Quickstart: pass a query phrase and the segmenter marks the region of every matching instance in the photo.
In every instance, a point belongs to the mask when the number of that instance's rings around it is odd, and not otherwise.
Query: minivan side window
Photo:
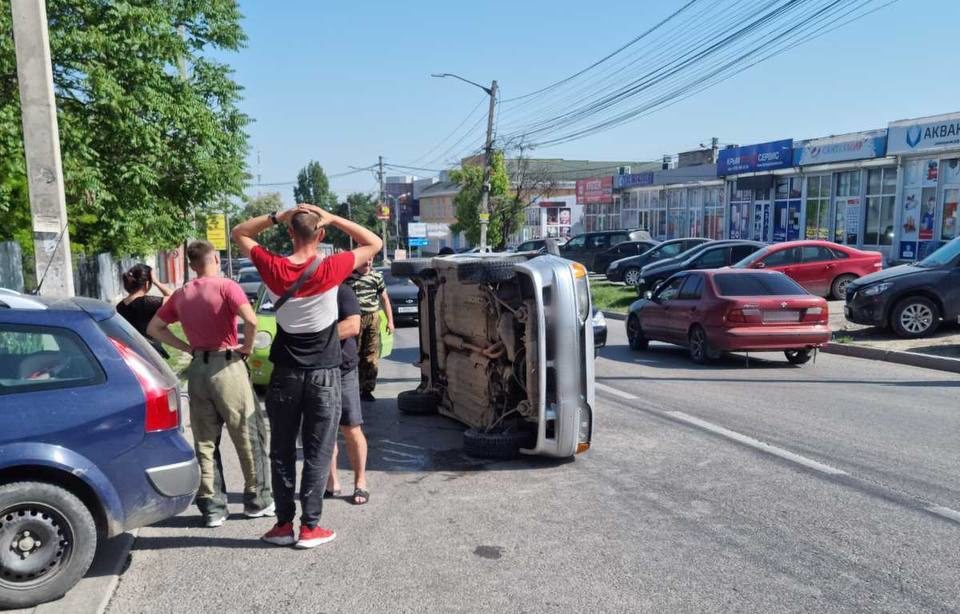
[[[592,249],[601,249],[609,247],[609,236],[600,234],[602,235],[594,235],[589,238],[589,242],[588,247]]]
[[[102,383],[105,379],[103,371],[85,343],[73,332],[62,328],[28,325],[0,324],[0,395],[86,386]]]
[[[624,242],[629,240],[629,235],[625,233],[615,233],[609,236],[609,245],[616,245]]]
[[[570,239],[569,241],[564,244],[564,248],[582,248],[585,243],[585,235],[580,235]]]

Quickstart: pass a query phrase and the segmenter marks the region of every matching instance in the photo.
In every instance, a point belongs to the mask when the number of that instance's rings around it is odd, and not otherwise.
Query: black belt
[[[209,364],[209,359],[211,354],[217,354],[222,351],[199,351],[195,350],[192,352],[192,356],[195,360],[198,356],[202,356],[203,361],[205,364]],[[233,351],[232,349],[228,349],[223,352],[227,361],[232,360]]]

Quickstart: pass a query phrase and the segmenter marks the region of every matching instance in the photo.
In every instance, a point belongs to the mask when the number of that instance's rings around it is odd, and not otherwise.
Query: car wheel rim
[[[639,281],[639,276],[638,272],[634,270],[631,270],[626,272],[624,276],[624,280],[625,284],[630,285],[637,285],[638,279]]]
[[[932,325],[933,319],[933,314],[931,309],[925,305],[921,304],[911,304],[904,309],[900,317],[900,322],[903,328],[910,333],[916,334],[921,333],[928,329]]]
[[[704,347],[705,341],[702,334],[699,330],[695,330],[691,336],[691,354],[695,360],[700,360],[704,353]]]
[[[845,299],[847,288],[851,280],[849,279],[842,279],[838,282],[837,293],[839,299]]]
[[[73,551],[73,529],[62,513],[48,505],[36,503],[23,503],[5,509],[0,515],[0,586],[18,590],[30,589],[49,581],[69,562]]]

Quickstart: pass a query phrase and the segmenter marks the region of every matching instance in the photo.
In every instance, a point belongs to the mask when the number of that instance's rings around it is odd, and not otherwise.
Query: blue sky
[[[578,70],[616,48],[681,5],[681,1],[644,2],[613,0],[597,3],[534,0],[469,2],[342,2],[240,0],[249,39],[246,49],[224,58],[235,67],[237,80],[246,88],[242,109],[252,116],[250,170],[265,182],[288,182],[310,158],[319,161],[330,175],[375,162],[378,154],[399,165],[420,158],[450,133],[481,100],[483,92],[454,80],[429,78],[431,72],[455,72],[479,82],[499,81],[504,98],[528,92]],[[600,160],[647,159],[696,147],[715,135],[724,143],[749,143],[785,138],[806,138],[886,126],[892,120],[960,110],[960,83],[956,70],[960,2],[953,0],[901,0],[879,12],[771,60],[661,112],[610,131],[535,153],[539,156]],[[375,188],[371,173],[359,173],[330,181],[339,195]],[[464,141],[458,153],[482,146],[482,127]],[[277,190],[292,203],[292,186],[250,188],[250,192]],[[447,146],[415,164],[426,165]]]

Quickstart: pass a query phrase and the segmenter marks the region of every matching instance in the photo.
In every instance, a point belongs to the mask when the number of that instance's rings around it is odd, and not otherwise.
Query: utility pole
[[[381,214],[385,199],[384,180],[383,157],[382,155],[378,157],[379,171],[378,170],[379,189],[379,206],[381,209]],[[383,251],[382,256],[384,265],[386,265],[388,261],[387,256],[387,223],[388,221],[381,216],[381,222],[383,238]]]
[[[493,128],[495,112],[495,106],[498,84],[494,79],[489,90],[489,103],[485,150],[485,161],[480,214],[480,247],[481,253],[485,252],[487,247],[487,232],[490,216],[489,200],[492,157]]]
[[[24,146],[32,222],[38,290],[42,295],[71,297],[75,295],[60,147],[48,33],[48,24],[44,0],[12,0],[11,4],[22,121]]]

